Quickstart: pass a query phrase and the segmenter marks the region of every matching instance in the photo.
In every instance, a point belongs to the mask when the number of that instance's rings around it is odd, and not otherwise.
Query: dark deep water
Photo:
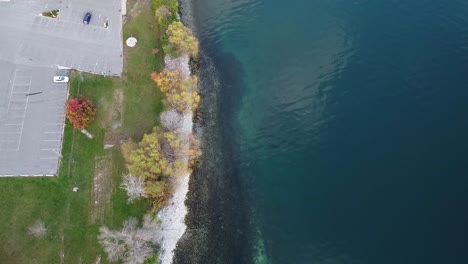
[[[213,126],[204,134],[205,142],[211,138],[218,143],[206,145],[205,158],[222,157],[208,165],[202,165],[199,173],[214,184],[204,184],[214,194],[204,200],[194,197],[189,204],[201,207],[198,215],[193,211],[191,226],[211,226],[203,236],[205,240],[205,257],[185,261],[195,263],[248,263],[251,258],[257,263],[367,263],[371,264],[420,263],[468,263],[468,168],[468,1],[418,0],[411,1],[357,0],[197,0],[193,2],[193,23],[205,56],[201,63],[205,116],[208,120],[210,110],[216,112]],[[205,81],[216,74],[220,80]],[[211,216],[203,220],[200,211]],[[218,70],[207,70],[209,64]],[[199,205],[204,201],[208,206]]]

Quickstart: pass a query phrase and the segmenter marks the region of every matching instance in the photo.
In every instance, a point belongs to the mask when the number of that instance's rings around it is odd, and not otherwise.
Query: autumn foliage
[[[180,75],[178,70],[171,71],[166,68],[159,74],[155,73],[152,73],[151,76],[152,79],[157,85],[160,88],[161,92],[167,92],[177,87],[182,79]]]
[[[184,54],[194,57],[196,57],[198,53],[199,45],[198,41],[193,35],[191,30],[183,25],[180,21],[176,21],[171,23],[168,27],[166,32],[167,42],[163,47],[166,54],[172,57],[178,57]]]
[[[72,124],[74,128],[80,129],[84,129],[88,124],[94,120],[95,114],[95,110],[93,102],[83,96],[79,96],[75,98],[70,98],[66,103],[66,116],[70,123]]]
[[[178,84],[176,88],[169,91],[166,96],[166,100],[167,104],[178,111],[182,113],[184,112],[188,112],[192,111],[197,108],[200,100],[200,97],[197,92],[197,76],[191,76]]]
[[[156,128],[151,133],[145,134],[142,140],[136,145],[131,140],[122,145],[122,151],[127,162],[127,167],[131,175],[141,177],[144,182],[145,189],[145,193],[152,202],[155,209],[162,206],[167,195],[169,183],[169,176],[180,175],[186,172],[186,169],[181,161],[183,157],[189,155],[190,141],[181,140],[178,136],[176,131],[166,131]]]

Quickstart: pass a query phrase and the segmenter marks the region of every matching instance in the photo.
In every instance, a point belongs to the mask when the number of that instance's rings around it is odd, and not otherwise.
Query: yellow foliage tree
[[[168,184],[166,179],[162,179],[164,180],[154,181],[147,181],[145,185],[145,192],[150,199],[154,208],[156,209],[162,207],[164,204],[165,198],[168,192]]]
[[[188,160],[189,166],[194,167],[195,165],[198,161],[202,154],[201,147],[201,143],[199,139],[195,136],[192,134],[191,133],[189,147],[185,150],[188,157]]]
[[[142,177],[145,179],[153,179],[157,180],[163,175],[172,175],[172,169],[169,163],[164,155],[161,155],[161,148],[158,136],[158,132],[156,130],[151,133],[144,135],[142,141],[138,145],[138,149],[131,152],[128,162],[128,167],[130,174]]]
[[[121,148],[121,152],[124,158],[128,161],[130,158],[130,156],[131,152],[138,148],[138,144],[131,139],[133,138],[130,138],[120,146]]]
[[[156,84],[157,84],[161,91],[162,92],[167,92],[177,87],[181,81],[182,79],[180,75],[178,70],[171,71],[166,68],[160,73],[158,74],[152,74],[151,77]]]
[[[175,109],[180,112],[187,112],[192,111],[197,108],[200,101],[200,97],[197,92],[197,77],[192,76],[181,82],[178,86],[167,93],[166,101],[169,105]]]
[[[191,30],[178,21],[173,21],[168,27],[166,32],[167,42],[163,48],[166,54],[172,57],[178,57],[184,54],[194,57],[198,55],[199,44],[197,39],[193,35]]]

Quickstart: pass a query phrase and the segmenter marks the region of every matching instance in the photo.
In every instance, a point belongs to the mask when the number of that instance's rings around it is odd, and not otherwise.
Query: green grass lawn
[[[148,4],[142,4],[138,15],[131,18],[124,27],[124,37],[133,36],[138,39],[137,47],[124,49],[125,58],[123,78],[97,76],[86,74],[79,75],[75,73],[70,84],[70,95],[82,94],[95,101],[97,112],[96,120],[86,129],[95,137],[90,140],[80,132],[74,129],[67,123],[65,129],[61,165],[58,177],[31,178],[0,178],[0,263],[42,263],[96,263],[96,259],[101,256],[101,263],[106,263],[105,255],[97,241],[98,229],[102,224],[116,229],[122,224],[123,220],[131,216],[141,217],[148,208],[148,204],[141,202],[128,205],[126,195],[119,187],[121,177],[126,168],[118,146],[104,151],[103,144],[105,133],[123,133],[138,140],[157,124],[162,105],[161,95],[149,77],[150,73],[162,67],[161,55],[151,55],[152,49],[160,49],[156,24],[152,11]],[[92,197],[96,158],[107,156],[111,161],[109,165],[111,186],[107,186],[112,194],[102,219],[94,222],[89,220],[93,205]],[[38,219],[42,220],[49,230],[48,235],[42,239],[36,238],[28,234],[28,230]],[[112,113],[116,109],[115,100],[116,89],[123,92],[121,111],[117,111],[117,116],[122,116],[123,123],[118,127],[113,128]],[[74,186],[80,187],[77,193],[72,191]]]

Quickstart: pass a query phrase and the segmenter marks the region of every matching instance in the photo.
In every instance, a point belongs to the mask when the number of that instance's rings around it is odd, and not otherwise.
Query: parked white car
[[[54,76],[53,79],[54,82],[57,83],[68,83],[69,81],[69,77],[65,76]]]

